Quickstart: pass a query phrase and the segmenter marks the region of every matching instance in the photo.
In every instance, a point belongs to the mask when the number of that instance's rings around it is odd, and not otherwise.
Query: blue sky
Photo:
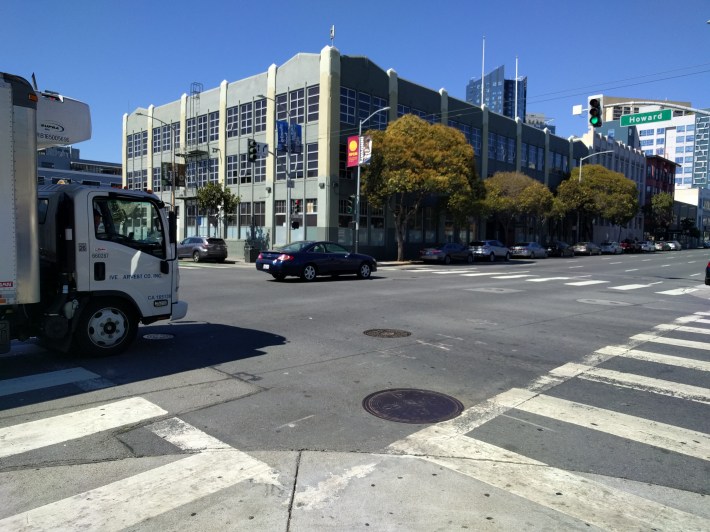
[[[515,57],[519,58],[519,75],[528,77],[528,112],[544,113],[556,125],[558,136],[581,135],[587,130],[586,116],[571,116],[572,105],[586,103],[586,96],[597,93],[638,98],[690,101],[697,108],[710,108],[710,4],[708,0],[585,2],[570,0],[446,1],[390,0],[346,2],[335,0],[251,2],[233,1],[67,0],[62,2],[3,0],[2,8],[4,50],[0,70],[28,77],[35,73],[40,90],[53,90],[89,103],[92,111],[93,139],[76,145],[84,159],[121,162],[122,115],[143,106],[166,104],[189,92],[192,82],[201,82],[206,90],[216,87],[223,80],[234,81],[263,72],[273,63],[280,65],[299,52],[317,53],[330,42],[329,29],[335,24],[335,45],[342,54],[367,56],[383,69],[394,68],[399,76],[432,89],[446,88],[450,95],[464,100],[466,82],[481,75],[482,39],[486,39],[485,71],[504,64],[507,78],[515,77]]]

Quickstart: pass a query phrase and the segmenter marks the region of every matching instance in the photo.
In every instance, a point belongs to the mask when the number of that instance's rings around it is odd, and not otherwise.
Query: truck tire
[[[131,305],[120,299],[103,298],[89,302],[80,315],[74,338],[74,346],[79,353],[87,356],[100,357],[114,356],[121,353],[132,343],[136,336],[138,327],[138,319]]]

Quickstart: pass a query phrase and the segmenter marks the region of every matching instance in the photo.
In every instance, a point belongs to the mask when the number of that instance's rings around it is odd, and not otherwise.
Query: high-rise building
[[[502,65],[484,76],[483,83],[483,102],[494,112],[512,118],[519,117],[525,122],[526,110],[526,99],[527,77],[519,77],[517,81],[517,113],[515,112],[516,100],[516,80],[505,79],[504,66]],[[479,78],[470,80],[466,87],[466,101],[475,105],[481,106],[481,90],[482,80]]]

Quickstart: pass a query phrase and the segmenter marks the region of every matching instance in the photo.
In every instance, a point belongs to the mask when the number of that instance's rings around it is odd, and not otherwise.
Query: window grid
[[[251,169],[251,165],[248,159],[248,154],[240,154],[239,159],[239,167],[240,183],[244,184],[252,182]]]
[[[219,161],[217,158],[209,159],[209,174],[208,178],[210,183],[218,183],[219,179]]]
[[[209,115],[209,141],[217,141],[219,137],[219,112],[210,112]]]
[[[187,137],[186,141],[189,146],[195,144],[197,138],[196,119],[194,118],[189,118],[186,122],[187,133]]]
[[[306,146],[307,157],[306,168],[306,173],[307,177],[318,177],[318,143],[308,143]]]
[[[285,94],[276,95],[275,101],[276,109],[276,119],[281,121],[288,120],[287,95]]]
[[[319,85],[316,85],[308,87],[307,92],[307,121],[309,122],[318,121],[319,117]]]
[[[254,102],[254,133],[264,132],[266,129],[266,119],[267,99],[261,99]]]
[[[162,128],[162,140],[163,138],[162,147],[162,151],[171,151],[171,126],[164,125]]]
[[[340,121],[347,124],[354,125],[355,123],[356,97],[356,91],[346,87],[341,87],[340,96]]]
[[[132,158],[133,156],[134,136],[133,134],[129,134],[126,138],[127,142],[126,143],[126,152],[127,158]]]
[[[227,123],[226,121],[227,138],[237,137],[239,133],[238,126],[238,107],[234,106],[227,109]]]
[[[369,94],[358,92],[358,102],[357,117],[359,122],[365,119],[370,115],[371,111],[371,98]]]
[[[301,124],[304,122],[305,102],[305,90],[303,88],[294,90],[289,93],[289,108],[291,112],[291,116],[297,123]]]
[[[152,153],[159,153],[161,150],[161,127],[156,127],[152,129],[153,138],[152,141]]]
[[[229,155],[227,158],[227,173],[226,177],[228,185],[235,185],[238,183],[239,171],[239,160],[237,155]]]
[[[206,143],[208,136],[208,124],[207,115],[201,115],[197,117],[197,140],[198,144]]]
[[[161,168],[152,168],[152,190],[155,192],[160,192],[162,183],[161,182]]]
[[[253,121],[252,108],[252,103],[248,102],[240,105],[240,135],[247,135],[252,133],[252,125]]]
[[[147,155],[148,143],[148,134],[147,130],[141,132],[141,143],[142,147],[141,152],[142,155]]]

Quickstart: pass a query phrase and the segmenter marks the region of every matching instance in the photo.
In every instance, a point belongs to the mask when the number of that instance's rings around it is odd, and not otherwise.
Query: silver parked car
[[[497,240],[484,240],[482,241],[473,241],[469,243],[470,250],[471,250],[475,259],[481,259],[493,262],[499,258],[503,259],[507,261],[510,259],[510,250],[504,244]]]
[[[547,258],[547,253],[546,249],[536,242],[519,242],[510,247],[511,256],[515,257],[532,258]]]
[[[462,244],[449,242],[440,244],[435,246],[426,248],[420,251],[420,256],[421,260],[426,261],[442,262],[445,264],[449,264],[454,261],[464,261],[470,263],[474,261],[472,253],[468,247]]]
[[[655,242],[649,241],[643,241],[640,243],[640,247],[641,251],[645,253],[650,252],[655,252],[656,250],[654,243]]]
[[[601,255],[601,248],[596,244],[592,242],[578,242],[573,246],[575,255]]]

